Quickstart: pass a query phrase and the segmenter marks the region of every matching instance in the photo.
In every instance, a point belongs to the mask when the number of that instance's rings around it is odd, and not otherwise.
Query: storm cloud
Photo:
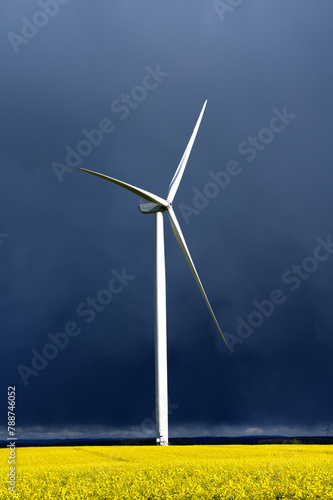
[[[153,435],[154,399],[154,217],[140,214],[136,195],[77,170],[78,166],[116,177],[164,197],[205,100],[209,101],[183,179],[173,205],[199,274],[230,348],[225,347],[168,224],[165,219],[167,280],[170,435],[319,432],[332,420],[333,227],[332,222],[332,97],[333,71],[331,61],[333,5],[327,0],[315,4],[309,0],[226,2],[196,0],[179,2],[129,1],[43,0],[3,2],[1,20],[1,181],[0,185],[1,379],[3,388],[17,386],[17,420],[22,436],[106,436]]]

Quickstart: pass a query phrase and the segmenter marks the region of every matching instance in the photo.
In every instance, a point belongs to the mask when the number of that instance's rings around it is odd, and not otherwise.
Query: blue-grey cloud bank
[[[1,55],[3,74],[0,84],[2,113],[0,206],[1,350],[1,379],[5,394],[8,386],[16,386],[16,414],[21,436],[141,436],[154,434],[154,217],[140,214],[136,195],[79,171],[78,167],[99,171],[165,197],[203,104],[209,100],[199,132],[173,205],[195,264],[230,348],[225,347],[169,226],[165,219],[170,423],[170,435],[286,432],[320,433],[333,419],[331,362],[332,358],[333,286],[332,166],[331,153],[333,108],[331,94],[333,75],[331,60],[333,5],[327,0],[315,4],[309,0],[269,2],[194,1],[172,2],[89,2],[85,0],[40,0],[27,3],[22,0],[1,5]]]

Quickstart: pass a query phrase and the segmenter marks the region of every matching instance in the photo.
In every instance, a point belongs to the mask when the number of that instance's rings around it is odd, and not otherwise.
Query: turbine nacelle
[[[163,212],[167,209],[166,208],[158,204],[150,202],[151,203],[140,203],[138,206],[140,212],[146,214],[154,214],[158,212]]]

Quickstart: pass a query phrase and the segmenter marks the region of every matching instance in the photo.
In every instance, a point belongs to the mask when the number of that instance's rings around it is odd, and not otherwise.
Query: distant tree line
[[[273,439],[275,438],[269,439],[259,440],[258,443],[259,444],[307,444],[305,445],[314,444],[333,444],[333,438],[329,437],[299,437],[297,438],[279,438]]]

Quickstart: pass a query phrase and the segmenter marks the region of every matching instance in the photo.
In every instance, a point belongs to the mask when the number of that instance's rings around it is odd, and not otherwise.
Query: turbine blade
[[[172,229],[180,247],[184,255],[189,266],[196,281],[206,303],[209,310],[220,333],[226,345],[228,346],[227,342],[223,334],[215,316],[202,284],[195,267],[188,249],[183,235],[177,219],[172,207],[167,210],[169,216]]]
[[[140,188],[134,186],[124,182],[108,176],[103,174],[82,168],[77,168],[80,170],[97,176],[107,180],[128,190],[142,197],[147,200],[158,204],[164,207],[168,207],[168,202],[160,197]]]
[[[169,186],[169,190],[167,200],[172,203],[177,191],[183,175],[193,145],[201,122],[205,109],[207,103],[207,99],[204,104],[190,139],[172,180]]]

